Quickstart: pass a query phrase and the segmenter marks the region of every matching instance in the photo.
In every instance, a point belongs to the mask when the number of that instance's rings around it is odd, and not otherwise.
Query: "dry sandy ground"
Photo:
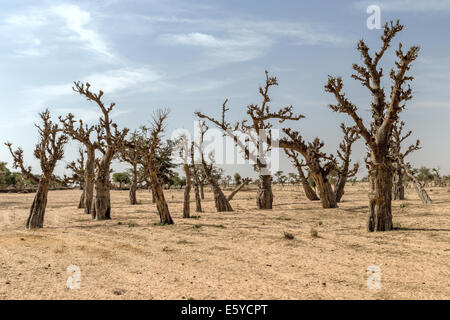
[[[412,189],[407,190],[407,200],[393,202],[395,225],[400,229],[390,232],[369,234],[365,230],[365,218],[367,210],[367,187],[362,184],[349,187],[339,209],[322,209],[319,202],[308,202],[298,187],[275,188],[274,211],[255,210],[255,190],[240,192],[232,202],[233,213],[216,213],[210,192],[203,203],[205,211],[196,219],[182,219],[182,192],[178,190],[167,191],[166,195],[176,224],[172,226],[154,225],[159,221],[149,193],[143,190],[138,195],[143,204],[135,206],[127,205],[127,191],[112,191],[113,212],[111,221],[96,222],[76,208],[80,191],[50,191],[44,230],[25,231],[24,224],[33,194],[0,194],[0,299],[264,299],[450,299],[450,192],[445,188],[433,188],[430,194],[435,203],[430,206],[421,205]],[[66,270],[69,265],[78,265],[81,271],[81,290],[70,290],[66,288],[67,275]],[[368,290],[366,267],[377,264],[381,269],[381,290]],[[284,232],[290,232],[296,237],[292,240],[284,238]],[[311,229],[318,231],[318,237],[312,236]]]

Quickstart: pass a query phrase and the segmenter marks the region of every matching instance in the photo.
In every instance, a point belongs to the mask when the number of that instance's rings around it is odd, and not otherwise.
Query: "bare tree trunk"
[[[98,165],[95,179],[94,190],[94,195],[92,207],[92,218],[96,220],[107,220],[111,219],[111,213],[110,190],[110,163],[109,159],[103,158]]]
[[[84,210],[85,214],[92,214],[93,202],[94,187],[95,175],[95,148],[87,148],[87,158],[85,171],[84,184]]]
[[[393,200],[404,200],[405,198],[405,194],[404,196],[405,191],[403,183],[403,172],[402,168],[398,165],[394,165],[393,186],[393,191],[392,189],[393,195]]]
[[[201,200],[204,200],[205,199],[204,188],[204,184],[202,183],[200,183],[200,190]]]
[[[322,203],[322,207],[325,208],[337,208],[338,206],[336,201],[336,197],[331,185],[331,184],[328,179],[320,174],[315,174],[313,171],[311,174],[316,184],[317,188],[319,192],[319,196]]]
[[[232,211],[233,211],[232,207],[219,186],[216,181],[212,181],[210,182],[212,187],[215,200],[215,206],[217,210],[217,212]]]
[[[202,212],[201,202],[200,191],[199,193],[199,188],[198,184],[195,184],[194,187],[195,192],[196,206],[196,212]]]
[[[83,187],[82,191],[82,195],[81,193],[80,200],[78,205],[78,209],[83,209],[85,205],[85,190]]]
[[[26,222],[26,228],[31,229],[42,228],[44,221],[44,217],[46,209],[48,193],[50,186],[48,179],[42,178],[39,183],[37,192],[35,195],[31,209],[30,208],[29,216]]]
[[[412,181],[413,183],[413,185],[419,196],[423,204],[430,204],[433,202],[432,201],[428,194],[421,183],[420,182],[405,165],[405,172]]]
[[[300,168],[298,168],[298,171],[301,182],[306,196],[310,201],[315,201],[320,200],[316,193],[312,188],[308,181],[308,180],[304,174],[303,170]]]
[[[367,231],[371,232],[376,231],[388,231],[393,229],[391,205],[392,195],[392,169],[390,164],[379,164],[369,170],[371,186],[371,191],[369,194],[369,214],[367,222]]]
[[[184,199],[183,214],[183,218],[190,218],[190,198],[191,182],[191,178],[190,169],[188,164],[184,164],[184,169],[186,177],[186,184],[184,192]]]
[[[160,222],[164,224],[172,224],[174,223],[171,217],[169,209],[164,194],[163,189],[157,177],[156,172],[150,171],[152,187],[153,194],[155,198],[157,209],[160,216]]]
[[[228,195],[227,200],[230,201],[231,201],[236,194],[249,183],[249,180],[245,179],[244,180],[239,186],[238,186]]]
[[[132,179],[132,181],[130,186],[129,195],[130,205],[135,205],[138,203],[137,200],[136,194],[138,183],[138,173],[137,166],[135,163],[133,166]]]
[[[258,188],[257,201],[257,205],[258,209],[272,209],[273,200],[272,185],[272,176],[270,175],[264,175],[260,174],[259,177]]]

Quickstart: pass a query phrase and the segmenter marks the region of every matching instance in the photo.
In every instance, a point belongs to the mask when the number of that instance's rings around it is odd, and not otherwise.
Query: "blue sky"
[[[367,5],[380,4],[382,22],[399,18],[406,27],[396,41],[401,40],[405,46],[421,45],[420,57],[412,68],[414,97],[400,117],[413,132],[410,144],[418,137],[424,147],[409,158],[414,165],[439,166],[443,173],[450,174],[450,75],[450,1],[415,1],[411,0],[375,1],[179,1],[119,1],[8,1],[2,0],[0,15],[0,110],[0,137],[24,148],[27,162],[39,172],[38,164],[31,156],[37,137],[33,122],[37,121],[37,113],[48,107],[55,117],[71,112],[87,121],[94,121],[98,116],[96,107],[71,91],[73,80],[89,81],[93,87],[105,91],[105,101],[117,102],[114,118],[119,125],[134,129],[150,120],[152,111],[159,107],[169,107],[171,111],[168,133],[179,127],[193,128],[195,110],[217,115],[224,99],[229,98],[232,119],[240,119],[247,105],[260,102],[257,89],[263,82],[265,68],[278,77],[280,86],[272,91],[273,107],[291,105],[307,118],[290,125],[309,139],[318,136],[325,141],[327,151],[334,152],[341,138],[339,122],[348,121],[345,116],[334,113],[326,107],[334,99],[322,89],[329,74],[343,76],[348,97],[359,106],[363,117],[368,120],[370,102],[368,93],[354,80],[350,79],[352,63],[360,63],[360,58],[355,49],[357,41],[362,38],[374,49],[378,49],[381,30],[369,30],[366,25]],[[354,160],[362,162],[366,150],[361,140],[355,147]],[[76,143],[67,147],[66,162],[75,156]],[[6,147],[0,146],[0,160],[11,162]],[[391,50],[384,60],[385,69],[391,68],[394,58]],[[284,160],[282,170],[294,171]],[[250,172],[249,168],[239,167],[237,171]],[[57,171],[62,172],[63,162]]]

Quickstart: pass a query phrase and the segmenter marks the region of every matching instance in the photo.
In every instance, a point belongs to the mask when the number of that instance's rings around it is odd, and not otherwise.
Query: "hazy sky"
[[[351,123],[346,116],[333,113],[326,105],[334,100],[323,89],[328,75],[343,75],[347,96],[359,106],[361,115],[368,120],[370,103],[368,92],[350,77],[353,63],[360,63],[360,57],[355,49],[358,39],[365,39],[372,49],[379,49],[381,30],[369,30],[366,25],[367,5],[380,4],[382,21],[399,18],[406,28],[394,42],[395,48],[400,38],[404,46],[421,45],[420,56],[410,72],[417,78],[413,81],[414,98],[400,116],[414,132],[409,143],[420,137],[423,148],[409,157],[413,164],[440,167],[443,173],[450,174],[450,0],[426,1],[398,0],[381,2],[373,1],[236,1],[137,1],[133,0],[87,1],[40,1],[2,0],[0,14],[0,110],[0,141],[9,141],[24,148],[27,162],[38,172],[38,164],[31,156],[37,137],[33,122],[37,121],[37,113],[48,107],[55,117],[71,112],[88,122],[98,118],[97,108],[72,91],[71,86],[73,80],[89,81],[94,88],[101,88],[105,93],[105,101],[116,101],[114,119],[119,125],[134,129],[150,120],[152,111],[159,107],[169,107],[171,111],[168,133],[180,126],[192,130],[194,118],[193,112],[199,110],[217,116],[224,98],[229,98],[232,119],[241,119],[247,105],[260,102],[257,89],[263,82],[265,68],[278,78],[280,86],[272,91],[273,108],[291,104],[307,118],[288,125],[298,130],[308,139],[318,136],[326,142],[326,151],[335,151],[341,137],[339,122]],[[362,162],[366,149],[360,140],[355,148],[354,160]],[[0,148],[0,161],[12,162],[4,144]],[[393,65],[392,49],[382,62],[387,71]],[[66,161],[72,161],[77,144],[73,143],[67,149]],[[293,171],[288,162],[284,160],[282,170]],[[246,174],[249,168],[238,168]]]

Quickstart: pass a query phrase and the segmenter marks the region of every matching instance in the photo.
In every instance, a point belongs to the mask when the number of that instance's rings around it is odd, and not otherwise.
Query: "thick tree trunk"
[[[196,203],[196,212],[202,212],[201,202],[200,191],[199,193],[199,188],[198,184],[195,184],[194,187]]]
[[[92,218],[96,220],[107,220],[111,219],[111,213],[110,190],[110,161],[105,156],[98,165],[95,179],[94,188],[94,196],[92,206]]]
[[[84,210],[85,214],[92,214],[93,202],[94,187],[95,175],[95,148],[87,148],[87,158],[85,171],[84,184]]]
[[[190,218],[190,198],[191,182],[191,178],[190,169],[188,164],[184,164],[184,169],[186,177],[186,184],[184,192],[184,197],[183,214],[183,218]]]
[[[300,168],[298,168],[298,171],[301,182],[306,196],[310,201],[315,201],[320,200],[316,193],[312,188],[308,181],[308,180],[304,174],[303,170]]]
[[[233,211],[233,210],[229,202],[216,181],[212,181],[210,182],[212,187],[215,201],[215,206],[218,212]]]
[[[138,176],[137,165],[133,165],[132,180],[130,187],[129,193],[129,197],[130,205],[135,205],[138,203],[137,200],[136,194],[138,183]]]
[[[83,209],[85,205],[85,189],[82,189],[82,193],[80,197],[80,200],[78,205],[78,209]]]
[[[312,176],[316,184],[317,188],[319,192],[319,196],[322,203],[322,207],[325,208],[337,208],[338,206],[336,201],[336,197],[331,185],[331,184],[328,179],[321,174],[316,174],[312,172]]]
[[[236,194],[243,188],[247,185],[248,185],[249,181],[247,180],[245,180],[230,193],[227,198],[228,201],[231,201]]]
[[[421,183],[420,182],[412,173],[409,169],[405,167],[405,172],[412,181],[413,185],[421,200],[423,204],[430,204],[433,202],[432,201],[428,194]]]
[[[272,209],[273,200],[272,185],[272,176],[270,175],[264,175],[260,174],[259,177],[258,187],[257,200],[257,205],[258,209]]]
[[[26,228],[31,229],[42,228],[44,221],[44,217],[46,209],[48,193],[50,186],[50,182],[44,178],[39,181],[38,189],[35,195],[32,206],[30,210],[28,218],[26,222]]]
[[[403,171],[401,167],[397,165],[395,167],[394,165],[393,184],[393,191],[392,189],[393,195],[393,200],[404,200],[405,198],[405,191],[403,183]]]
[[[369,170],[371,188],[371,192],[369,194],[369,213],[366,227],[368,232],[379,231],[388,231],[393,229],[391,205],[392,197],[392,169],[391,164],[377,164]]]
[[[337,204],[338,203],[340,202],[345,191],[345,185],[347,181],[347,175],[345,174],[341,175],[340,175],[336,184],[335,191],[334,190]]]

